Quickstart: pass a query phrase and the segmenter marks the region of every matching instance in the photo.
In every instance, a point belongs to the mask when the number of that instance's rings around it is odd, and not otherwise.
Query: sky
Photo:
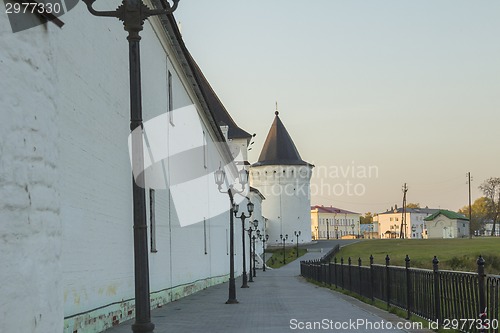
[[[250,133],[257,133],[249,161],[256,162],[274,117],[276,100],[282,120],[293,139],[303,159],[317,166],[311,184],[311,203],[338,207],[362,213],[383,212],[395,205],[402,206],[402,185],[408,183],[407,201],[429,207],[456,210],[468,204],[467,171],[472,173],[472,201],[482,195],[478,187],[488,177],[500,177],[500,0],[343,0],[289,1],[181,0],[175,14],[187,46],[221,100],[238,125]]]

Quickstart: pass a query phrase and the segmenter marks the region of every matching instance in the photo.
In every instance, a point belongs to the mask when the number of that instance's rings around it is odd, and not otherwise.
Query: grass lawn
[[[270,267],[274,268],[278,268],[284,265],[283,260],[283,249],[266,249],[266,253],[273,253],[272,257],[266,262],[267,266]],[[286,262],[288,263],[298,258],[297,257],[296,247],[292,247],[294,248],[286,248],[285,254]],[[303,256],[308,251],[305,249],[303,249],[299,247],[299,257]]]
[[[462,239],[410,239],[406,240],[398,239],[384,239],[366,240],[343,247],[340,252],[336,255],[338,262],[342,256],[346,263],[348,256],[352,258],[353,265],[358,265],[358,258],[362,258],[362,265],[368,265],[370,255],[373,255],[375,264],[385,264],[385,258],[388,253],[391,260],[391,265],[400,266],[405,266],[405,256],[409,255],[412,267],[432,269],[432,260],[435,255],[439,260],[439,268],[443,270],[477,271],[476,259],[481,254],[486,262],[485,269],[488,274],[495,274],[500,275],[500,238],[484,238]]]

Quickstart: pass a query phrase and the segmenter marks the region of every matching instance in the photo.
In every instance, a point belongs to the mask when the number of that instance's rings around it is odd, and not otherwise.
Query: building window
[[[169,114],[169,120],[172,125],[174,125],[173,112],[173,90],[172,75],[170,71],[168,71],[167,74],[168,94],[168,108],[167,110]]]
[[[154,253],[158,252],[156,248],[156,229],[155,208],[155,192],[154,188],[149,190],[150,200],[150,250],[153,254]]]

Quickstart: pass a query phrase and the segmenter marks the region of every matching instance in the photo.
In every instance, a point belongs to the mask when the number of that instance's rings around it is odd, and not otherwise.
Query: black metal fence
[[[406,267],[391,266],[389,256],[385,257],[386,265],[375,265],[371,255],[369,266],[363,266],[360,257],[355,264],[349,257],[346,262],[343,258],[332,258],[339,250],[338,246],[320,259],[309,261],[301,261],[301,276],[331,286],[347,290],[372,300],[377,299],[387,303],[387,307],[394,306],[405,310],[408,319],[412,313],[428,320],[436,326],[454,329],[465,332],[499,332],[500,320],[499,308],[500,286],[500,276],[489,276],[484,273],[484,259],[480,256],[477,260],[477,273],[439,270],[439,260],[434,256],[432,270],[415,268],[410,268],[410,258],[405,256]]]

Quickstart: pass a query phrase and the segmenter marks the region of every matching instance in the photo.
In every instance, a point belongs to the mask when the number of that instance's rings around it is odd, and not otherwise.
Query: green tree
[[[495,235],[496,224],[500,211],[500,178],[496,177],[491,177],[483,182],[479,187],[483,192],[485,196],[489,199],[488,211],[489,215],[488,217],[493,221],[492,231],[491,232],[491,236]]]
[[[418,203],[408,203],[406,206],[406,208],[420,208],[420,204]]]
[[[361,216],[360,219],[360,223],[363,224],[369,224],[373,222],[373,216],[371,212],[367,212],[366,214],[365,212],[365,216]]]
[[[470,220],[471,224],[471,227],[473,231],[481,230],[487,220],[489,220],[489,207],[491,206],[491,202],[489,198],[485,197],[480,197],[474,201],[474,202],[471,206],[472,216]],[[457,212],[469,217],[469,207],[468,205],[458,210]]]

